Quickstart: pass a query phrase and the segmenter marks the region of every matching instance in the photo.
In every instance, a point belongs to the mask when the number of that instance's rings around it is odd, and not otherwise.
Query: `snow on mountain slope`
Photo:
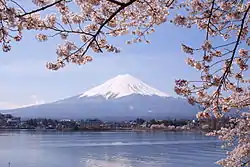
[[[168,97],[168,95],[156,89],[151,87],[143,82],[132,76],[127,74],[123,75],[119,75],[109,80],[102,84],[87,91],[79,96],[79,98],[86,97],[90,97],[101,96],[107,99],[115,99],[126,96],[134,94],[137,94],[147,96],[152,96],[154,95],[162,97]]]
[[[116,120],[119,119],[131,119],[140,117],[155,118],[162,118],[166,117],[171,118],[193,118],[198,111],[194,106],[192,106],[184,99],[172,97],[151,87],[143,82],[127,74],[125,75],[119,75],[116,77],[109,80],[103,84],[93,88],[82,94],[62,99],[54,102],[38,105],[9,110],[0,112],[5,113],[10,113],[15,116],[19,116],[23,118],[52,118],[69,119],[98,118],[103,120],[110,119]]]

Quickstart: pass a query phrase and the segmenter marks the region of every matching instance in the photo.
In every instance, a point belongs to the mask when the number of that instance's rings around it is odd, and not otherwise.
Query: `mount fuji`
[[[127,74],[123,75],[118,75],[118,76],[107,81],[105,83],[93,88],[79,96],[80,98],[85,97],[101,96],[105,98],[106,99],[115,99],[135,94],[145,96],[154,96],[167,97],[168,95],[153,88],[143,82],[132,76]]]
[[[119,75],[109,80],[104,83],[89,90],[81,94],[54,102],[26,107],[4,111],[4,113],[10,113],[16,116],[20,116],[24,118],[46,117],[47,118],[68,118],[79,119],[88,118],[111,119],[130,119],[138,117],[147,118],[194,118],[197,112],[197,108],[188,104],[185,99],[172,97],[148,85],[142,81],[130,75],[127,74],[123,75]]]

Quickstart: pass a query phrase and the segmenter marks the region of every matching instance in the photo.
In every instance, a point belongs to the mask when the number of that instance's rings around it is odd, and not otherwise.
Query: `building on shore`
[[[97,119],[86,119],[88,120],[84,120],[80,122],[80,126],[79,129],[101,129],[99,128],[103,127],[103,122],[101,120]]]

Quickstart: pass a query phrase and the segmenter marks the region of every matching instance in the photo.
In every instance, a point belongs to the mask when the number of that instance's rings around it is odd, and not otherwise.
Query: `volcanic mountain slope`
[[[138,79],[130,75],[127,74],[123,75],[119,75],[109,80],[104,83],[76,96],[45,104],[10,110],[5,112],[11,113],[14,115],[27,118],[34,117],[66,118],[73,118],[77,119],[88,118],[96,118],[105,119],[112,118],[116,119],[141,117],[156,118],[193,118],[197,112],[197,108],[189,105],[185,99],[171,97],[164,93],[150,86]]]
[[[139,95],[148,96],[154,96],[152,95],[163,97],[167,97],[168,95],[153,88],[141,81],[134,77],[127,74],[123,75],[119,75],[116,77],[109,80],[103,84],[100,85],[87,91],[81,95],[80,94],[80,98],[83,97],[103,96],[104,98],[109,99],[115,99],[135,94]]]

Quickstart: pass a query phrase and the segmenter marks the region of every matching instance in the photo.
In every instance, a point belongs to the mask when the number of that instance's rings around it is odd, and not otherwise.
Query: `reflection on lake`
[[[11,167],[153,167],[210,167],[217,166],[214,162],[225,156],[225,152],[220,148],[221,144],[215,137],[208,137],[197,133],[181,132],[176,133],[172,132],[113,132],[28,132],[23,131],[19,132],[0,132],[0,167],[8,167],[8,162],[11,162]]]

